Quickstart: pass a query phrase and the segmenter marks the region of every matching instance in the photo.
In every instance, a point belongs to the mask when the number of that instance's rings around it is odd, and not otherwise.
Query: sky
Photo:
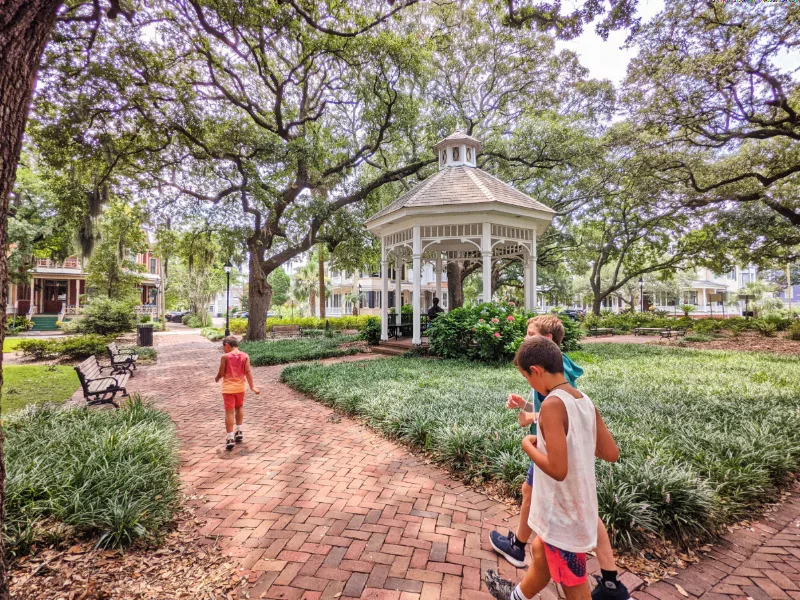
[[[594,31],[594,25],[587,26],[582,35],[573,40],[557,42],[558,49],[568,49],[578,53],[581,63],[589,70],[592,77],[599,79],[610,79],[617,87],[625,77],[629,61],[639,53],[636,48],[622,49],[627,35],[626,31],[611,32],[607,41],[602,40]],[[662,10],[664,6],[664,0],[639,0],[637,11],[637,15],[642,18],[642,23],[647,22]],[[788,70],[800,69],[800,51],[792,54],[784,53],[776,58],[776,64]],[[568,12],[569,2],[565,2],[564,12]],[[775,8],[782,9],[779,4]]]

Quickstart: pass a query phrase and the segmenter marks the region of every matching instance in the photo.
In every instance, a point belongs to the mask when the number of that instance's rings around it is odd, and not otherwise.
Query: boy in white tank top
[[[571,386],[564,376],[563,361],[560,350],[554,342],[544,337],[527,339],[519,348],[514,363],[533,389],[545,396],[539,416],[538,436],[530,435],[523,440],[523,448],[535,465],[533,497],[537,500],[531,506],[529,524],[537,536],[531,547],[533,563],[518,587],[501,578],[493,571],[487,571],[486,580],[490,593],[499,600],[531,600],[548,585],[551,579],[562,586],[567,600],[589,600],[590,592],[586,570],[586,553],[596,547],[598,514],[594,458],[615,462],[619,455],[616,444],[591,400],[587,396]]]

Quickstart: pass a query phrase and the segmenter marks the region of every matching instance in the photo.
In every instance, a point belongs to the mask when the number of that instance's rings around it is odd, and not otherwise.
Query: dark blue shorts
[[[530,486],[532,487],[533,483],[534,475],[534,465],[533,461],[531,461],[527,475],[526,479],[526,483]]]

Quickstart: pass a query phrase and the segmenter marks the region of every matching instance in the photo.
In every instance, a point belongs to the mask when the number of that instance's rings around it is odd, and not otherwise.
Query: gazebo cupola
[[[456,132],[434,145],[440,169],[364,222],[367,229],[382,240],[381,276],[382,280],[382,340],[388,339],[388,275],[390,262],[394,263],[397,275],[395,299],[396,311],[400,313],[401,265],[411,262],[413,270],[413,344],[421,344],[421,267],[426,261],[435,264],[436,296],[441,297],[441,276],[444,263],[455,261],[483,262],[483,297],[485,301],[491,300],[492,266],[495,261],[517,258],[524,264],[525,305],[530,311],[536,307],[536,242],[555,216],[553,210],[477,167],[477,159],[482,147],[480,141],[462,132]]]

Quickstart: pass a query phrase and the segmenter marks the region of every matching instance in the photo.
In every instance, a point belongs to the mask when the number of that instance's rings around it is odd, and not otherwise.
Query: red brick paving
[[[249,577],[244,589],[249,598],[319,600],[364,598],[380,600],[490,599],[481,576],[490,567],[508,579],[519,580],[524,573],[498,558],[487,543],[489,530],[512,527],[517,518],[505,506],[452,479],[447,474],[347,418],[331,421],[332,411],[277,382],[282,367],[254,368],[255,381],[262,390],[260,397],[248,392],[245,407],[245,441],[232,452],[225,451],[221,386],[213,383],[221,349],[198,335],[156,335],[159,353],[158,364],[143,368],[128,386],[155,401],[174,418],[180,438],[181,478],[202,523],[201,532],[236,559]],[[781,568],[758,570],[758,576],[744,575],[755,591],[747,593],[755,599],[796,575],[789,561]],[[545,600],[555,600],[558,592],[551,586],[541,594]],[[640,580],[626,573],[627,583],[635,585]],[[776,554],[769,554],[768,566],[777,563]],[[364,360],[358,356],[343,360]]]

